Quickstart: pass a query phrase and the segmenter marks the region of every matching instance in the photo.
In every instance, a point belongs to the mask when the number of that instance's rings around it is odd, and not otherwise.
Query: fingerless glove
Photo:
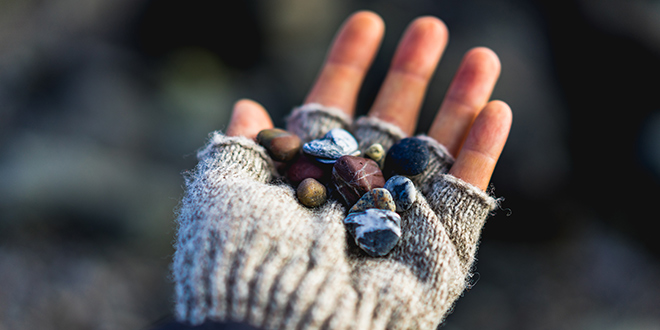
[[[446,173],[453,161],[445,148],[426,136],[431,156],[430,163],[424,172],[412,178],[418,190],[416,201],[410,209],[401,214],[402,236],[397,246],[386,257],[372,258],[361,252],[352,242],[343,225],[346,209],[339,201],[331,200],[318,208],[310,209],[300,204],[292,187],[284,182],[264,149],[251,140],[241,137],[230,137],[215,131],[207,144],[198,154],[199,163],[186,177],[186,193],[181,203],[177,220],[178,228],[172,271],[175,284],[175,312],[177,320],[197,325],[207,320],[245,322],[264,329],[436,329],[468,283],[481,230],[489,213],[497,207],[497,201],[481,190]],[[374,118],[361,117],[352,126],[349,118],[339,110],[312,104],[295,109],[288,119],[288,129],[307,141],[320,137],[332,128],[340,127],[352,130],[362,150],[377,141],[387,148],[405,136],[399,128]]]

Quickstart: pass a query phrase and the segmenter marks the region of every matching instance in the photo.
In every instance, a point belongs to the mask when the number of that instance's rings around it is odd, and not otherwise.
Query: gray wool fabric
[[[425,172],[413,178],[418,188],[418,198],[411,209],[402,213],[402,238],[390,254],[381,258],[370,257],[360,251],[349,238],[343,224],[347,209],[338,202],[331,200],[319,208],[311,209],[300,204],[292,187],[282,181],[264,149],[251,140],[241,137],[230,137],[215,131],[206,146],[198,154],[199,164],[186,176],[186,194],[179,209],[176,248],[172,269],[175,286],[175,312],[177,320],[197,325],[207,320],[245,322],[264,329],[435,329],[464,290],[469,280],[479,237],[486,218],[497,205],[496,200],[477,188],[446,173],[453,160],[438,143],[426,136],[431,152],[431,163]],[[288,120],[287,129],[300,135],[303,140],[317,138],[334,127],[350,127],[350,120],[343,113],[317,105],[307,105],[295,110]],[[388,148],[404,135],[396,126],[371,118],[361,118],[351,128],[363,148],[376,141]]]

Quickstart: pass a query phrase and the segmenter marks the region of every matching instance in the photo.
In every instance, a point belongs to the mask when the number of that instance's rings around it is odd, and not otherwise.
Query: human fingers
[[[384,23],[378,15],[369,11],[360,11],[349,17],[340,29],[334,40],[324,64],[316,81],[306,98],[305,103],[317,103],[330,107],[334,107],[344,110],[348,115],[353,116],[356,101],[359,90],[365,75],[374,58],[380,44],[384,31]]]
[[[454,157],[458,154],[461,148],[473,122],[489,100],[500,73],[501,64],[496,54],[490,49],[483,47],[473,49],[466,53],[429,131],[428,135],[445,146]]]
[[[395,53],[388,73],[370,111],[369,115],[397,125],[407,134],[413,134],[421,105],[430,79],[445,48],[448,37],[448,32],[444,23],[436,17],[421,17],[411,23],[404,34]]]
[[[273,124],[269,115],[265,109],[257,102],[247,99],[242,99],[235,103],[230,121],[226,131],[226,136],[244,136],[254,140],[259,132],[264,129],[273,128]]]
[[[472,125],[464,144],[454,164],[449,171],[449,173],[463,180],[484,190],[488,187],[489,182],[496,164],[502,151],[508,136],[512,121],[512,113],[510,107],[505,103],[501,101],[490,101],[479,114]]]

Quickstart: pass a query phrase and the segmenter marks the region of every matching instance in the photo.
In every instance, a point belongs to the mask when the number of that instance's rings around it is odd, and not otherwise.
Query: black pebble
[[[425,141],[418,138],[410,137],[412,138],[404,138],[392,146],[389,150],[386,157],[385,166],[389,173],[409,176],[413,176],[422,173],[428,165],[429,159],[429,152],[427,144]]]

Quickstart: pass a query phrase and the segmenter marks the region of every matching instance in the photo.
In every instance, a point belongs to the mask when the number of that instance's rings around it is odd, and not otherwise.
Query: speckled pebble
[[[319,206],[323,204],[327,201],[327,190],[325,186],[318,181],[312,178],[307,178],[302,181],[299,185],[297,189],[297,196],[300,202],[304,205],[311,208]]]
[[[270,129],[266,129],[259,132],[256,139],[258,143],[264,147],[273,160],[283,162],[292,161],[299,152],[302,146],[302,142],[298,136],[285,130],[274,128]]]
[[[349,213],[362,212],[368,209],[372,209],[373,208],[394,211],[396,210],[396,206],[393,199],[391,193],[387,189],[381,188],[374,188],[362,196],[349,211]]]
[[[328,164],[334,163],[339,158],[345,155],[355,155],[358,148],[358,144],[354,137],[346,130],[339,128],[335,128],[326,133],[323,138],[311,141],[304,144],[302,148],[304,153],[314,157],[320,162]]]
[[[382,168],[383,168],[385,157],[386,154],[382,145],[378,143],[377,143],[368,147],[365,151],[365,156],[373,160]]]
[[[387,255],[396,245],[401,237],[400,216],[396,213],[392,211],[379,209],[368,209],[363,212],[351,213],[344,219],[344,223],[348,231],[354,238],[356,245],[371,256],[378,257]]]
[[[396,175],[393,176],[385,183],[384,188],[390,192],[396,206],[396,212],[403,212],[408,210],[413,204],[416,200],[416,189],[413,182],[405,176]]]
[[[357,202],[365,193],[375,188],[383,188],[385,181],[382,172],[378,166],[373,160],[365,158],[347,155],[339,158],[335,163],[332,170],[332,180],[337,191],[342,198],[346,206],[351,206]]]
[[[386,169],[390,172],[401,175],[412,176],[422,173],[428,165],[429,159],[429,152],[427,144],[424,140],[412,137],[413,138],[405,138],[394,144],[387,153],[385,164]]]

